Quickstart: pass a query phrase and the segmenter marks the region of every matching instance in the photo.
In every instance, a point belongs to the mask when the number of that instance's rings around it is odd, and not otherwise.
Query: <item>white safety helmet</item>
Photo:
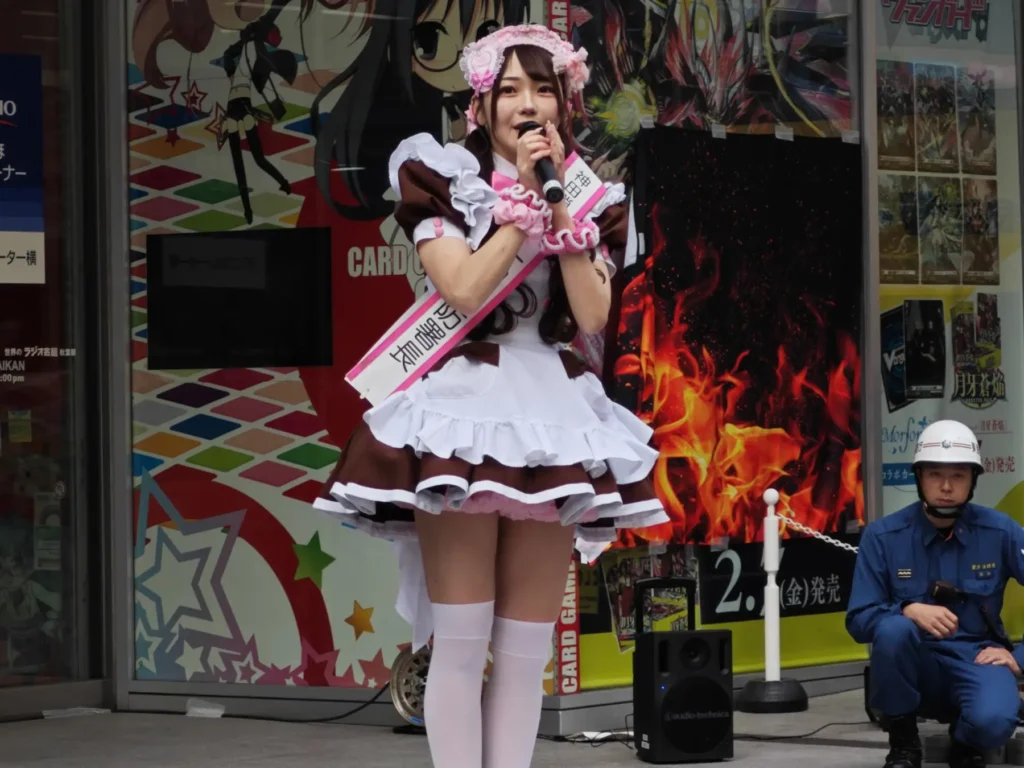
[[[916,444],[913,465],[916,470],[925,465],[945,464],[971,466],[974,470],[971,487],[967,499],[968,503],[974,496],[978,477],[985,472],[980,453],[980,445],[972,430],[960,422],[949,420],[942,420],[929,425],[921,434]],[[949,519],[957,517],[962,511],[963,505],[951,507],[935,507],[928,503],[923,491],[920,473],[915,470],[915,477],[919,497],[924,504],[927,513],[936,517]]]
[[[916,445],[913,463],[915,467],[922,464],[961,464],[974,466],[978,474],[984,473],[984,465],[981,458],[979,442],[973,432],[962,423],[951,420],[942,420],[932,424],[922,431]]]

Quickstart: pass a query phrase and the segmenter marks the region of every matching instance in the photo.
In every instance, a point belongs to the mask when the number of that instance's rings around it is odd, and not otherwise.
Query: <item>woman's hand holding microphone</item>
[[[543,158],[550,158],[559,182],[564,183],[564,175],[565,151],[563,143],[554,124],[549,121],[546,126],[527,131],[519,138],[517,146],[517,168],[520,182],[527,188],[543,196],[543,187],[536,173],[536,163]]]
[[[517,167],[520,183],[543,198],[543,186],[536,172],[536,164],[540,159],[549,158],[554,168],[555,174],[559,182],[564,185],[565,181],[565,146],[555,125],[549,121],[546,126],[527,131],[519,138],[517,149]],[[575,224],[569,214],[564,198],[557,203],[551,204],[552,218],[552,228],[556,231],[575,229]]]

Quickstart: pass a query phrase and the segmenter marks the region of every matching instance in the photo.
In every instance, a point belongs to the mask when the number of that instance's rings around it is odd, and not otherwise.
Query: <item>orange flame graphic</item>
[[[779,512],[819,531],[834,530],[843,519],[863,521],[864,505],[862,482],[859,414],[861,365],[857,345],[848,333],[835,333],[831,340],[823,317],[811,307],[819,322],[817,350],[788,348],[785,342],[776,351],[774,390],[753,381],[749,368],[758,351],[747,349],[725,364],[689,337],[691,323],[702,303],[720,288],[719,254],[699,238],[689,244],[699,279],[675,295],[673,305],[653,297],[646,284],[656,260],[665,247],[655,216],[654,248],[645,271],[623,291],[619,338],[632,339],[632,347],[615,362],[615,377],[622,387],[636,386],[641,415],[654,430],[653,445],[661,452],[655,468],[655,486],[672,522],[649,529],[623,532],[619,545],[636,547],[642,540],[705,543],[724,536],[748,542],[762,540],[763,492],[771,486],[780,492]],[[805,360],[799,369],[790,361],[795,358]]]

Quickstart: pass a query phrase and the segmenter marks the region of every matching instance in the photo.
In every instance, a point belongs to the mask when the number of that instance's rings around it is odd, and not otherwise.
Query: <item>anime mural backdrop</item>
[[[665,0],[661,2],[636,2],[632,0],[574,0],[570,3],[551,3],[550,25],[590,52],[593,77],[578,107],[573,133],[599,174],[608,179],[628,178],[630,147],[642,124],[710,131],[721,125],[729,133],[773,133],[779,125],[791,128],[796,136],[838,137],[851,128],[850,70],[854,55],[849,49],[849,27],[853,22],[846,0]]]
[[[386,169],[389,152],[406,136],[425,130],[440,140],[460,140],[469,96],[456,62],[461,47],[503,24],[541,16],[526,0],[249,0],[127,0],[131,194],[133,395],[135,503],[136,675],[146,679],[380,688],[386,681],[390,664],[411,633],[393,609],[398,567],[387,543],[369,539],[313,512],[310,505],[365,406],[343,381],[344,374],[411,302],[423,283],[423,271],[393,219]],[[320,369],[243,369],[150,371],[147,364],[146,237],[151,234],[297,227],[332,227],[334,366]]]
[[[755,536],[765,481],[758,466],[739,466],[736,456],[745,452],[762,464],[775,456],[794,486],[784,489],[804,522],[826,530],[862,519],[863,499],[860,483],[858,297],[844,286],[859,285],[857,174],[843,164],[833,182],[850,187],[828,204],[805,204],[805,191],[788,191],[787,199],[804,213],[776,232],[767,212],[781,187],[764,183],[765,174],[806,169],[807,157],[827,157],[823,169],[843,154],[828,152],[851,127],[848,33],[855,21],[847,3],[812,0],[669,0],[663,4],[617,0],[575,0],[561,23],[554,12],[548,22],[594,53],[594,72],[576,113],[574,138],[606,178],[630,178],[636,147],[658,145],[646,174],[650,226],[647,236],[647,273],[659,273],[654,283],[646,282],[639,264],[621,272],[625,290],[616,327],[618,356],[611,377],[621,403],[650,416],[665,463],[659,479],[663,499],[677,518],[671,529],[644,532],[639,539],[705,543],[724,535],[750,542]],[[825,279],[800,284],[785,307],[760,306],[772,316],[807,311],[811,335],[732,347],[683,337],[689,325],[710,333],[713,322],[700,316],[698,309],[745,323],[758,315],[754,310],[727,310],[739,295],[751,306],[764,289],[783,297],[790,290],[731,264],[722,230],[710,213],[683,226],[672,226],[687,218],[676,209],[685,188],[700,189],[727,210],[744,232],[785,234],[807,228],[809,240],[787,249],[807,276],[829,236],[854,245],[831,253]],[[748,237],[745,259],[762,259],[791,285],[796,264],[772,263],[771,242]],[[779,127],[790,128],[797,142],[749,142],[744,135],[773,134]],[[662,300],[668,313],[655,323],[647,315]],[[651,377],[662,379],[656,404],[649,401]],[[708,143],[707,134],[720,128],[735,137]],[[792,398],[775,398],[771,392],[781,385],[792,386]],[[693,264],[682,267],[682,251],[690,251]],[[640,132],[644,126],[655,128],[656,141]],[[674,398],[679,412],[665,416]],[[745,183],[745,175],[763,180],[755,185]],[[809,414],[821,405],[827,416]]]
[[[857,70],[856,51],[849,48],[857,4],[843,0],[578,0],[550,1],[548,24],[591,53],[592,79],[576,107],[573,133],[579,150],[605,179],[645,182],[647,210],[637,210],[637,227],[645,230],[645,251],[615,277],[619,296],[606,341],[605,381],[619,402],[650,421],[661,456],[655,482],[673,520],[670,525],[624,535],[596,569],[581,569],[581,584],[604,582],[615,635],[587,637],[583,669],[591,686],[629,685],[632,599],[628,586],[636,574],[670,567],[644,555],[647,543],[669,541],[669,554],[695,543],[694,554],[671,566],[673,574],[697,575],[701,622],[732,629],[735,670],[763,670],[761,494],[771,484],[783,492],[783,508],[802,522],[849,541],[862,520],[859,316],[860,255],[859,148],[843,141],[854,126],[849,73]],[[840,616],[852,568],[829,547],[809,538],[788,543],[783,568],[783,664],[803,665],[864,657],[843,628]],[[603,606],[580,589],[584,632],[596,623]],[[814,234],[791,248],[781,248],[794,231]],[[809,186],[792,185],[799,173],[816,180]],[[778,324],[765,326],[763,317],[778,317]]]

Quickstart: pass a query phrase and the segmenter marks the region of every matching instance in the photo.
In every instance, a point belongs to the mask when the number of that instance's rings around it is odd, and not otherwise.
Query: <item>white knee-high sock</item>
[[[494,602],[461,605],[433,604],[434,642],[428,673],[424,702],[424,718],[433,765],[437,768],[480,768],[482,759],[481,693],[494,612]]]
[[[499,617],[494,620],[492,639],[493,665],[484,697],[483,714],[484,768],[529,768],[536,743],[543,697],[542,683],[545,668],[551,652],[554,623],[523,622]]]

